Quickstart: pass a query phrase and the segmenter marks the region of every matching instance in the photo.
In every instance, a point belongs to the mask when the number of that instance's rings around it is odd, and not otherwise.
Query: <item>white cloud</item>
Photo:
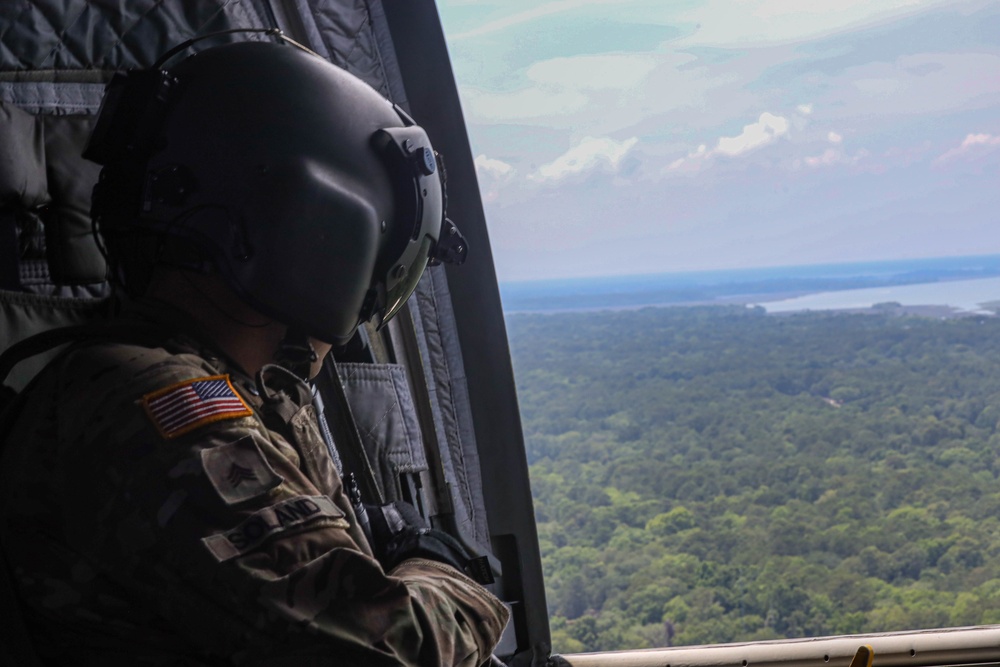
[[[706,144],[701,144],[696,151],[690,153],[685,157],[676,159],[663,169],[662,173],[674,172],[690,174],[698,172],[705,163],[705,162],[715,151],[708,151]]]
[[[718,140],[715,152],[731,156],[737,156],[770,143],[788,133],[789,124],[787,119],[764,111],[759,118],[757,122],[744,126],[742,133],[735,137],[723,137]]]
[[[586,137],[564,154],[553,161],[538,168],[529,178],[539,182],[560,180],[567,177],[601,168],[612,171],[617,171],[622,160],[637,143],[639,138],[633,137],[620,142],[607,137]]]
[[[979,155],[1000,148],[1000,135],[994,135],[982,133],[978,134],[970,134],[966,136],[961,145],[948,151],[937,158],[936,162],[946,162],[961,157],[969,155]]]
[[[813,104],[810,103],[806,104],[799,104],[796,108],[798,112],[804,115],[810,115],[813,110]]]
[[[500,179],[512,176],[515,171],[514,167],[507,163],[497,159],[487,158],[484,154],[480,154],[475,158],[474,163],[478,173],[481,175],[486,175],[491,177]]]
[[[841,135],[833,131],[830,131],[827,136],[827,138],[830,143],[839,144],[841,143],[843,139]]]
[[[799,159],[794,160],[792,165],[795,170],[800,169],[804,166],[813,169],[838,165],[864,165],[864,161],[868,158],[869,152],[864,149],[859,150],[853,155],[846,154],[840,147],[829,147],[820,154],[815,156],[809,156]]]
[[[998,136],[987,134],[968,134],[961,146],[963,148],[968,148],[972,146],[982,145],[991,146],[1000,145],[1000,136]]]
[[[786,118],[767,112],[763,112],[757,122],[745,125],[742,132],[734,137],[720,137],[717,141],[716,147],[710,150],[703,144],[683,158],[676,159],[663,169],[662,173],[675,172],[694,172],[700,170],[702,166],[708,164],[709,158],[719,154],[731,157],[737,157],[771,143],[780,137],[788,134],[789,122]]]
[[[808,157],[804,158],[804,163],[810,167],[830,166],[839,162],[843,159],[842,153],[838,149],[828,148],[820,156]]]
[[[512,181],[516,171],[513,165],[497,159],[489,158],[484,154],[480,154],[475,158],[474,162],[478,177],[481,193],[484,201],[491,202],[499,200],[501,187]]]

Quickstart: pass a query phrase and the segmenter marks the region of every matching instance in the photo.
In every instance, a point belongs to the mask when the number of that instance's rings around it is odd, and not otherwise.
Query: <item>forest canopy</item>
[[[669,307],[600,312],[508,315],[508,325],[525,433],[555,651],[564,653],[1000,623],[1000,461],[1000,317],[936,319],[877,312],[870,314],[816,313],[777,316],[742,307]]]

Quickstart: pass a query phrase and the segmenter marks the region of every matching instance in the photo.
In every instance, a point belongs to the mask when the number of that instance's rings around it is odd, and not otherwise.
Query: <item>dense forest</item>
[[[527,447],[555,650],[562,653],[1000,623],[1000,430],[1000,317],[936,319],[887,313],[774,315],[740,307],[674,307],[608,312],[507,315]]]

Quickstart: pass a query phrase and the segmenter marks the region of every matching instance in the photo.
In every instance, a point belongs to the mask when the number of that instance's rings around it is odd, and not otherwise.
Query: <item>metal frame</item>
[[[445,156],[448,176],[448,214],[458,225],[469,242],[469,261],[461,267],[446,267],[468,386],[472,416],[482,472],[483,491],[494,552],[505,566],[502,583],[505,600],[512,600],[518,652],[530,650],[547,653],[550,637],[539,548],[522,431],[504,321],[483,209],[463,115],[437,10],[433,0],[382,0],[411,112],[431,138],[435,147]]]
[[[944,667],[1000,665],[1000,625],[890,633],[884,633],[718,645],[567,655],[561,658],[572,667],[848,667],[859,646],[868,645],[874,649],[873,667]]]

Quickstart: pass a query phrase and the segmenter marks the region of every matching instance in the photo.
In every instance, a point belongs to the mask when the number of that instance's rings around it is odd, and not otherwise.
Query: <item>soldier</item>
[[[322,435],[307,383],[332,345],[346,342],[361,321],[386,322],[406,301],[430,257],[442,254],[443,192],[434,154],[424,131],[365,84],[321,59],[292,46],[254,42],[208,49],[167,72],[154,69],[121,77],[110,85],[88,151],[104,168],[94,196],[94,217],[105,241],[112,274],[133,296],[123,315],[103,333],[69,347],[35,380],[7,442],[2,486],[9,495],[6,550],[37,650],[48,663],[62,665],[340,665],[477,665],[488,661],[509,614],[500,601],[459,570],[466,554],[449,536],[412,525],[377,532],[371,545],[345,489],[334,451]]]

